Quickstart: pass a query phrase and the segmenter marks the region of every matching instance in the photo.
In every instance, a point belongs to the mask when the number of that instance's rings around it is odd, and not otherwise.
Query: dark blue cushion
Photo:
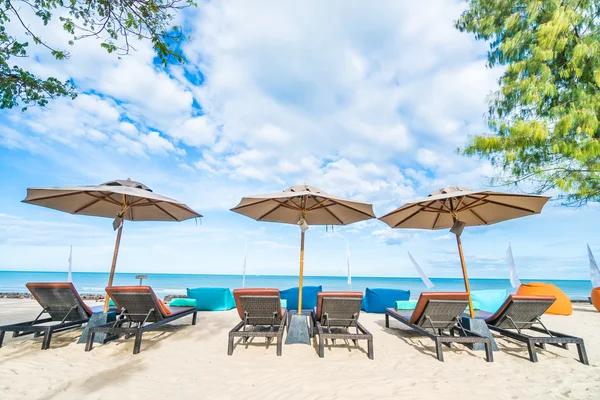
[[[310,310],[316,307],[317,299],[317,294],[322,291],[322,286],[303,286],[302,295],[302,306],[303,310]],[[294,287],[296,288],[292,288],[280,291],[280,295],[281,299],[285,299],[287,302],[287,310],[298,310],[298,295],[299,287]]]
[[[385,313],[386,308],[394,308],[397,301],[409,300],[410,296],[410,291],[397,289],[383,288],[366,288],[365,295],[364,294],[361,310],[371,313]]]

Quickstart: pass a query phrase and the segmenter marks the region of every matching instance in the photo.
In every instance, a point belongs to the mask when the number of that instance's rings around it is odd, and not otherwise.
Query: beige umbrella
[[[108,182],[97,186],[56,187],[46,188],[27,188],[27,196],[23,202],[74,214],[115,218],[113,222],[113,228],[118,230],[109,279],[108,286],[112,286],[124,220],[137,221],[181,221],[202,216],[186,205],[173,199],[157,194],[143,184],[128,179]],[[105,312],[108,304],[108,297],[105,298]]]
[[[451,232],[456,234],[457,243],[466,290],[470,293],[468,278],[460,237],[461,232],[465,226],[489,225],[494,223],[539,213],[550,197],[544,196],[516,194],[488,191],[473,191],[469,189],[460,187],[447,187],[431,193],[427,198],[408,203],[401,207],[379,218],[393,228],[438,229],[451,228]],[[470,295],[469,298],[471,318],[474,314]]]
[[[375,218],[371,204],[359,202],[332,196],[317,188],[307,185],[295,185],[281,192],[245,197],[231,211],[244,215],[259,221],[277,222],[291,224],[298,224],[301,229],[301,240],[300,259],[298,312],[302,313],[302,290],[304,259],[304,237],[309,225],[344,225],[368,219]]]

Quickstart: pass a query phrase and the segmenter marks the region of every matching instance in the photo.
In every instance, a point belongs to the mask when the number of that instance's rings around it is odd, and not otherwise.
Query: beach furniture
[[[358,322],[363,296],[362,292],[320,292],[317,297],[317,304],[313,312],[314,322],[313,334],[319,335],[319,357],[324,358],[324,347],[326,339],[331,339],[335,345],[335,339],[352,340],[358,346],[358,340],[367,340],[368,346],[368,355],[369,359],[374,359],[373,348],[373,336],[365,327]],[[351,328],[356,332],[350,332]]]
[[[145,286],[112,286],[106,288],[106,292],[120,311],[117,316],[116,321],[89,329],[85,351],[91,351],[93,344],[95,333],[103,333],[117,335],[135,336],[133,354],[139,353],[141,345],[143,333],[154,330],[164,325],[192,314],[192,325],[196,325],[197,311],[195,307],[169,307],[158,299],[151,287]]]
[[[425,292],[421,294],[414,310],[397,310],[393,308],[387,308],[385,316],[385,326],[389,329],[389,317],[393,318],[414,330],[430,338],[435,342],[438,361],[443,361],[442,343],[450,348],[453,343],[471,344],[476,343],[484,343],[487,362],[493,362],[492,344],[490,339],[464,328],[461,321],[461,315],[466,309],[469,303],[468,292]]]
[[[317,294],[323,290],[321,286],[303,286],[302,291],[302,303],[303,309],[307,310],[311,310],[316,307],[317,301]],[[294,287],[289,289],[281,290],[280,293],[281,299],[285,300],[287,305],[287,310],[298,310],[299,287]]]
[[[198,288],[187,288],[187,298],[196,300],[196,307],[198,311],[223,311],[235,308],[235,302],[231,290],[228,288],[204,287]]]
[[[245,344],[250,338],[259,337],[265,337],[268,345],[275,337],[277,340],[277,356],[281,356],[282,352],[283,338],[285,327],[287,323],[287,310],[281,307],[280,294],[279,289],[261,288],[248,288],[244,289],[237,289],[233,291],[236,306],[241,322],[236,325],[229,333],[227,354],[232,355],[234,347],[234,339],[240,336]]]
[[[566,349],[569,344],[575,344],[578,350],[579,358],[583,364],[588,365],[588,360],[583,339],[549,330],[545,327],[540,318],[554,302],[556,298],[552,296],[532,296],[510,295],[501,307],[494,314],[478,312],[476,316],[484,319],[490,329],[499,333],[504,336],[526,343],[528,348],[530,360],[534,363],[538,361],[535,347],[545,349],[545,343]],[[533,333],[533,335],[527,334],[527,332]]]
[[[68,282],[60,283],[29,283],[25,285],[43,309],[34,320],[4,326],[0,326],[0,348],[6,332],[13,332],[13,338],[32,334],[36,337],[43,337],[41,350],[49,349],[53,334],[80,327],[87,322],[93,313],[102,313],[103,306],[90,307],[84,303],[72,283]],[[45,314],[49,315],[45,318],[40,318]]]
[[[516,292],[517,295],[528,296],[550,296],[555,298],[555,300],[550,307],[545,310],[544,314],[562,315],[567,316],[572,314],[572,303],[567,295],[555,285],[543,282],[530,282],[528,283],[524,283],[520,285]],[[489,311],[493,311],[499,308],[495,308],[494,310],[486,310]]]
[[[386,309],[395,305],[396,301],[406,301],[410,299],[410,291],[390,288],[366,288],[362,303],[361,309],[369,313],[385,313]]]

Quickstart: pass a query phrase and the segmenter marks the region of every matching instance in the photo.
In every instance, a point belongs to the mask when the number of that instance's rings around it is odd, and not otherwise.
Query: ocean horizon
[[[410,290],[412,298],[417,298],[421,292],[428,291],[464,291],[464,284],[462,278],[429,278],[436,287],[429,290],[419,278],[411,277],[353,277],[351,286],[346,276],[305,276],[302,283],[306,286],[323,286],[323,290],[330,291],[344,290],[363,291],[367,288],[392,288]],[[186,294],[186,288],[201,287],[223,287],[233,289],[242,287],[242,275],[208,274],[181,274],[145,273],[148,277],[143,284],[151,286],[158,296]],[[0,293],[14,292],[23,293],[28,292],[25,283],[30,282],[58,282],[67,280],[67,272],[45,271],[0,271]],[[104,272],[72,272],[73,283],[80,293],[98,294],[103,293],[107,284],[109,274]],[[593,286],[589,280],[568,280],[522,279],[521,283],[536,282],[553,283],[574,300],[584,300],[589,297]],[[298,286],[298,276],[290,275],[245,275],[245,287],[269,287],[284,289]],[[472,290],[505,289],[511,294],[517,290],[512,287],[509,279],[483,278],[473,278],[469,280]],[[134,278],[139,273],[115,273],[113,285],[139,285],[139,280]]]

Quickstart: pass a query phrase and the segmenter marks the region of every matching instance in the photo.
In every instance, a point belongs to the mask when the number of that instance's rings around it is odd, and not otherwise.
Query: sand
[[[600,399],[600,314],[590,305],[576,304],[574,315],[567,317],[545,315],[543,319],[549,328],[585,338],[590,366],[579,364],[575,347],[566,350],[555,348],[538,351],[539,363],[530,363],[525,345],[504,339],[497,339],[501,351],[494,353],[495,361],[487,364],[481,351],[474,352],[461,346],[444,350],[445,363],[435,359],[435,349],[431,340],[400,328],[400,324],[392,322],[392,329],[384,328],[384,315],[362,313],[359,319],[374,336],[375,360],[368,360],[365,341],[357,347],[338,341],[336,347],[326,348],[324,360],[318,357],[315,345],[283,345],[283,357],[277,357],[275,346],[266,347],[263,339],[235,348],[233,356],[227,356],[227,332],[239,321],[235,311],[199,313],[197,326],[190,326],[191,317],[186,317],[174,326],[144,335],[141,354],[132,355],[133,340],[117,340],[104,345],[96,345],[91,352],[84,352],[84,345],[75,344],[80,331],[56,334],[50,350],[40,351],[40,339],[7,337],[0,351],[0,399],[234,399],[399,399],[459,398],[468,399]],[[0,325],[35,317],[41,308],[33,300],[0,300]]]

